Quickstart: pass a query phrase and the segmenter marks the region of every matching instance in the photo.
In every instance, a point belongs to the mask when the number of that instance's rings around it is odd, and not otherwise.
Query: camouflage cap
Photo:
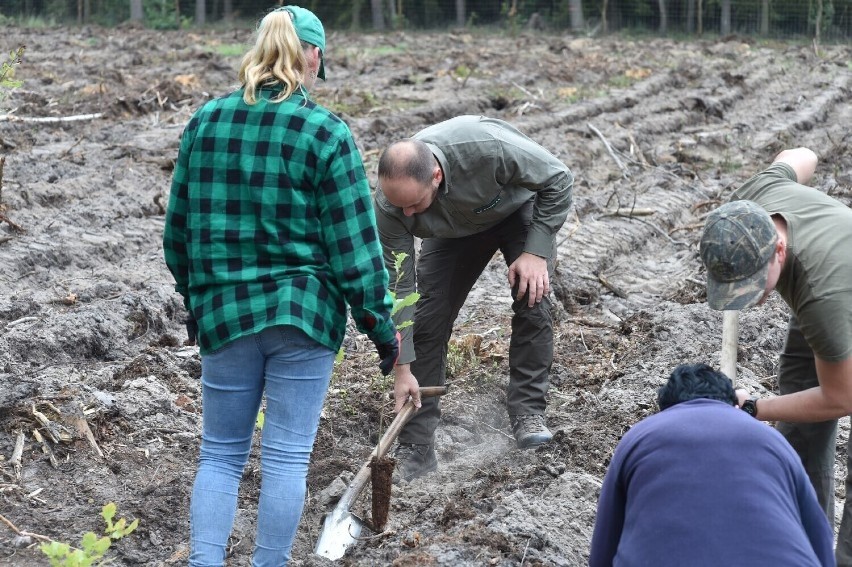
[[[700,243],[700,254],[707,272],[707,300],[711,308],[718,310],[739,310],[755,305],[764,294],[770,262],[778,236],[774,224],[768,212],[756,203],[746,200],[738,200],[723,205],[708,215]]]

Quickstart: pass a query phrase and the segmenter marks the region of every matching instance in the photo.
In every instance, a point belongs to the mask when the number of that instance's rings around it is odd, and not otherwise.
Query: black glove
[[[399,332],[396,332],[395,336],[390,342],[382,343],[376,343],[376,349],[381,360],[379,366],[383,376],[386,376],[390,373],[399,357],[400,351],[400,342],[401,338]]]
[[[184,345],[189,346],[193,346],[197,344],[198,326],[197,322],[193,316],[189,315],[185,320],[185,325],[187,333],[187,339],[184,343]]]

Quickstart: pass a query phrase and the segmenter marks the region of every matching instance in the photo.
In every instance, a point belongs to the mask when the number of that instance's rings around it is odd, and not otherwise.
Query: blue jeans
[[[261,488],[258,508],[257,531],[252,565],[258,567],[286,565],[304,505],[307,470],[332,369],[335,353],[310,338],[301,330],[287,326],[277,326],[230,342],[220,350],[202,357],[203,434],[198,467],[190,505],[191,543],[190,566],[223,566],[227,541],[233,526],[241,477],[250,452],[256,420],[264,391],[267,399],[261,442]]]

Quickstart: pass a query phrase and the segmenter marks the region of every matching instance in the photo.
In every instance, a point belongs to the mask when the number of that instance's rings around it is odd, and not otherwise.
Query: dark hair
[[[657,401],[661,411],[684,401],[703,398],[722,401],[735,406],[738,401],[730,379],[724,374],[705,364],[682,364],[675,368],[671,374],[666,384],[659,388]]]
[[[424,142],[413,139],[405,139],[393,143],[383,152],[379,160],[378,169],[378,177],[392,179],[411,178],[422,184],[427,184],[431,182],[435,163],[433,154],[429,148]]]

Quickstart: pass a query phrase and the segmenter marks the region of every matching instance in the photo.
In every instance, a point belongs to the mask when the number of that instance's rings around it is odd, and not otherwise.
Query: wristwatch
[[[741,404],[741,409],[756,419],[758,413],[757,402],[759,398],[755,397],[750,397]]]

